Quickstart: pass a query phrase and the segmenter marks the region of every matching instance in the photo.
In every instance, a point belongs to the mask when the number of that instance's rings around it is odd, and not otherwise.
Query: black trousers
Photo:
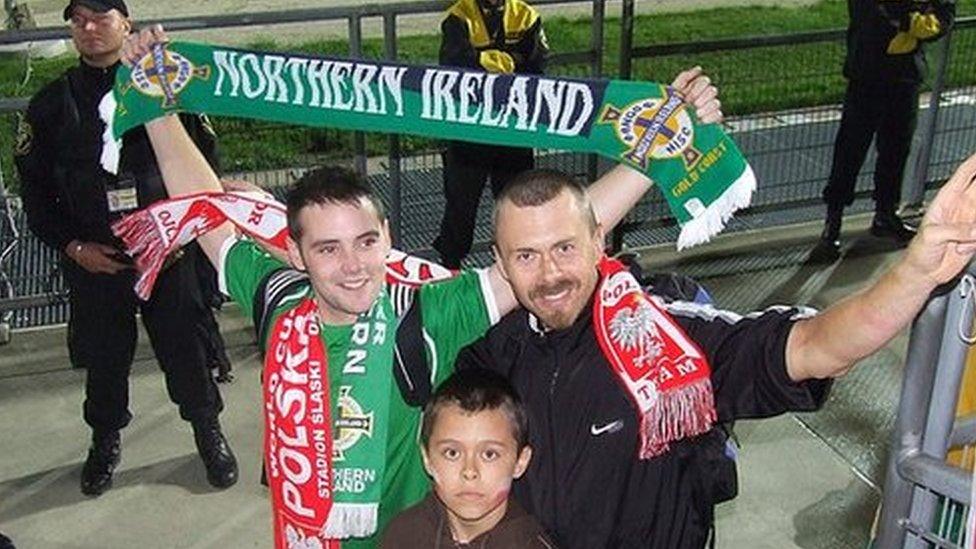
[[[86,423],[95,430],[118,430],[130,422],[128,380],[137,340],[136,313],[139,309],[156,357],[163,371],[169,397],[179,408],[181,417],[188,421],[216,417],[223,407],[219,392],[208,368],[206,347],[200,333],[204,315],[212,313],[204,302],[199,286],[195,262],[202,260],[199,249],[193,246],[177,261],[159,275],[152,296],[144,303],[132,292],[136,274],[131,271],[110,275],[89,273],[66,257],[62,262],[70,292],[69,346],[74,359],[85,365],[87,373],[83,414]]]
[[[490,179],[492,194],[497,197],[512,178],[522,172],[534,168],[534,157],[532,149],[482,145],[459,142],[450,142],[444,154],[444,191],[446,202],[439,235],[432,246],[440,253],[442,265],[451,268],[458,268],[471,249],[478,207],[484,185]]]
[[[218,287],[216,271],[209,261],[203,256],[201,251],[195,262],[201,297],[208,310],[206,314],[201,318],[202,323],[199,327],[199,332],[207,352],[207,363],[210,368],[221,366],[230,367],[230,361],[226,353],[226,345],[214,316],[213,311],[221,308],[224,298]]]
[[[823,198],[829,207],[841,209],[853,202],[856,180],[872,141],[876,139],[877,159],[875,168],[873,197],[877,211],[894,212],[900,202],[902,181],[916,123],[918,107],[918,84],[911,82],[891,82],[850,80],[845,95],[842,118],[835,142],[831,172],[826,186],[823,191]]]

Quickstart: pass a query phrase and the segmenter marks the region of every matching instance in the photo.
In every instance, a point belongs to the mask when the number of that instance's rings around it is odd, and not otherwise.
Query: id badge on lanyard
[[[136,180],[132,175],[123,173],[119,177],[114,184],[107,186],[106,193],[108,208],[110,213],[118,213],[138,209],[138,197],[136,187]]]

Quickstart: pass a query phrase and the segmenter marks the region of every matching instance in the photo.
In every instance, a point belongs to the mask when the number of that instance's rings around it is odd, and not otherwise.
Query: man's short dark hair
[[[323,166],[307,172],[295,182],[286,195],[287,222],[291,237],[297,242],[303,233],[299,220],[300,211],[309,205],[348,204],[359,206],[364,198],[372,204],[380,220],[385,219],[385,211],[380,201],[355,171],[339,166]]]
[[[517,448],[520,452],[528,443],[528,429],[526,412],[523,405],[509,381],[493,371],[481,368],[471,368],[457,371],[441,384],[426,404],[421,429],[421,438],[425,448],[428,443],[439,413],[445,406],[454,405],[469,413],[501,409],[509,419],[513,436],[517,443]]]
[[[567,191],[572,195],[583,210],[591,230],[595,230],[597,226],[597,221],[585,189],[577,180],[568,174],[556,170],[544,169],[533,169],[521,173],[510,181],[496,198],[493,219],[493,225],[496,235],[498,230],[497,222],[498,210],[507,201],[520,208],[541,206],[557,198],[562,192]]]

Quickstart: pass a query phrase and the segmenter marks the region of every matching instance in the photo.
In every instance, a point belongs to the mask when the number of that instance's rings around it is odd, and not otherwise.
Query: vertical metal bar
[[[632,78],[632,61],[635,0],[623,0],[621,17],[620,46],[618,66],[618,77],[623,80],[628,80]]]
[[[968,346],[960,337],[960,325],[970,330],[973,320],[973,308],[968,306],[971,296],[960,291],[969,281],[964,279],[949,294],[940,352],[935,367],[935,375],[921,447],[923,454],[942,460],[946,457],[949,435],[954,421],[959,389],[965,365]],[[931,528],[939,498],[932,492],[920,487],[915,487],[909,517],[912,522],[924,528]],[[922,549],[928,547],[921,539],[915,538],[906,540],[906,547]],[[943,512],[948,512],[944,506]]]
[[[392,133],[389,137],[388,150],[388,169],[390,188],[390,213],[389,218],[394,246],[402,246],[402,199],[401,176],[401,152],[399,136]],[[384,34],[384,54],[386,60],[395,61],[398,56],[397,34],[396,30],[397,22],[395,12],[386,12],[383,20]]]
[[[919,144],[919,148],[912,171],[913,175],[903,201],[907,207],[920,210],[924,200],[925,186],[927,182],[932,149],[938,124],[939,105],[942,93],[944,89],[951,48],[952,29],[944,38],[939,42],[940,52],[938,65],[927,111],[922,126],[923,135]]]
[[[362,58],[362,25],[361,16],[357,14],[350,16],[348,20],[349,28],[349,45],[350,55],[354,58]],[[357,131],[353,135],[354,143],[354,168],[359,175],[365,178],[367,171],[365,134]]]
[[[630,79],[632,67],[633,28],[634,6],[634,0],[624,0],[622,4],[619,57],[618,62],[618,71],[620,79]],[[623,247],[625,234],[624,219],[611,231],[610,253],[618,253]],[[592,179],[596,179],[596,157],[592,156],[594,163]]]
[[[590,77],[599,78],[603,73],[604,41],[604,26],[606,7],[606,0],[593,0],[592,6],[590,58]],[[598,178],[599,158],[594,154],[587,154],[586,159],[586,177],[588,182],[593,182]]]
[[[603,73],[604,41],[604,24],[606,8],[606,0],[593,0],[593,7],[591,26],[591,76],[596,77],[601,77]]]
[[[945,322],[945,314],[948,298],[945,294],[931,299],[914,322],[910,335],[904,373],[894,428],[891,437],[891,452],[887,460],[878,536],[874,546],[881,548],[901,548],[905,538],[905,533],[899,522],[909,514],[913,486],[901,476],[898,470],[898,463],[919,451],[926,418],[927,404],[931,397],[935,371],[932,367],[939,353]]]

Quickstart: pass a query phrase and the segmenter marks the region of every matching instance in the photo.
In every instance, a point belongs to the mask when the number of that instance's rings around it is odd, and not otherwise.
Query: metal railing
[[[845,53],[845,29],[839,29],[786,35],[742,37],[671,44],[633,45],[631,39],[622,39],[619,52],[621,78],[637,74],[643,79],[666,81],[680,69],[701,64],[718,85],[727,120],[725,125],[754,169],[760,184],[750,208],[736,216],[751,222],[734,224],[728,230],[747,229],[769,223],[782,223],[782,217],[759,215],[773,211],[808,209],[806,220],[824,217],[821,193],[829,174],[833,148],[846,82],[841,72]],[[976,56],[955,53],[976,49],[976,17],[958,19],[950,35],[928,47],[930,71],[922,87],[919,122],[903,185],[904,204],[920,203],[923,193],[946,180],[956,165],[976,148],[976,87],[971,83],[976,70]],[[624,242],[633,245],[651,244],[640,229],[651,229],[656,238],[674,238],[677,232],[662,196],[652,192],[626,219]],[[871,197],[875,155],[872,149],[864,163],[855,189],[859,200]],[[629,35],[632,23],[623,22],[623,37]],[[625,16],[632,0],[625,0]],[[764,68],[757,76],[756,63]]]
[[[967,273],[947,290],[933,297],[912,325],[899,405],[891,440],[890,454],[886,468],[881,517],[875,547],[880,548],[962,548],[966,534],[963,527],[970,505],[972,472],[945,462],[948,449],[976,445],[976,415],[955,419],[957,400],[971,343],[976,299],[976,271],[971,264]]]
[[[553,75],[599,76],[616,63],[619,76],[668,81],[680,70],[696,64],[703,65],[720,87],[728,128],[754,168],[761,183],[752,207],[738,216],[729,231],[821,217],[820,191],[827,177],[845,83],[840,71],[844,56],[843,30],[655,45],[634,44],[634,0],[622,0],[619,20],[607,19],[608,0],[536,0],[535,5],[585,4],[591,7],[589,47],[582,51],[557,52],[549,62]],[[369,178],[389,206],[391,226],[399,245],[409,250],[426,249],[434,238],[442,207],[440,161],[437,144],[428,141],[418,148],[414,138],[296,127],[251,120],[223,119],[215,121],[223,143],[235,142],[248,150],[222,149],[225,173],[271,187],[286,184],[303,170],[329,159],[332,149],[352,150],[352,163]],[[974,58],[951,53],[965,47],[970,52],[976,43],[976,18],[958,20],[949,48],[930,47],[933,70],[927,104],[940,105],[940,110],[924,109],[917,140],[914,176],[926,187],[939,183],[966,152],[976,147],[976,106],[970,106],[976,88],[960,86],[963,74],[976,74]],[[403,16],[442,13],[446,0],[310,9],[251,14],[171,19],[162,22],[173,31],[303,22],[344,21],[351,56],[369,51],[392,61],[400,56],[398,25]],[[675,240],[677,229],[661,195],[651,192],[628,217],[617,236],[617,243],[633,247]],[[592,180],[606,164],[591,156],[537,150],[537,162]],[[34,291],[56,291],[54,254],[42,255],[50,266],[10,277],[21,281],[9,293],[0,288],[0,298],[30,295]],[[0,44],[65,37],[67,31],[61,27],[0,33]],[[13,132],[12,113],[25,107],[24,98],[0,98],[0,131]],[[488,209],[486,204],[479,213],[475,250],[485,250],[490,235],[487,229]],[[859,198],[870,194],[873,156],[868,157],[857,187]],[[604,46],[606,25],[620,25],[620,45],[611,52]],[[383,35],[372,42],[362,34],[363,23],[381,21]],[[280,157],[266,156],[279,149],[265,144],[286,141],[295,153]],[[33,311],[22,311],[15,328],[42,322]],[[12,254],[0,269],[9,271],[20,256]],[[25,251],[35,241],[21,226]],[[753,66],[762,62],[763,74],[757,78]],[[866,200],[854,205],[864,209]],[[229,139],[236,134],[248,139]]]
[[[233,141],[252,146],[247,150],[222,150],[226,175],[248,179],[264,187],[277,187],[291,182],[297,174],[330,158],[327,151],[343,140],[343,150],[352,150],[352,166],[368,178],[389,206],[391,228],[398,245],[413,249],[425,247],[433,238],[426,229],[410,235],[404,226],[428,227],[437,223],[431,214],[430,202],[443,209],[441,197],[429,191],[435,180],[439,182],[439,161],[436,143],[431,142],[427,151],[404,154],[400,136],[297,127],[252,120],[221,119],[215,121],[219,135],[246,135],[249,139]],[[146,21],[142,24],[161,23],[171,32],[334,21],[345,22],[350,57],[362,58],[367,50],[363,25],[377,19],[381,22],[380,57],[386,61],[399,58],[398,23],[405,16],[442,14],[449,2],[437,0],[399,3],[317,8],[242,14],[176,18],[159,21]],[[22,212],[7,200],[1,207],[11,214],[13,223],[1,230],[13,243],[6,256],[0,256],[0,282],[7,282],[0,290],[0,324],[6,322],[18,327],[62,321],[66,316],[66,308],[58,297],[62,292],[56,253],[44,248],[27,230]],[[553,74],[598,77],[603,76],[606,0],[534,0],[534,6],[585,5],[590,7],[590,42],[586,50],[554,52],[546,63]],[[592,155],[549,155],[541,151],[540,164],[560,168],[591,180],[597,177],[597,161]],[[0,45],[69,38],[69,32],[64,26],[0,32]],[[14,132],[13,114],[27,108],[27,98],[0,98],[0,131]],[[303,153],[268,158],[269,150],[261,144],[284,140]],[[410,181],[422,189],[404,187],[404,181]],[[235,159],[248,158],[249,162],[238,164]],[[24,304],[39,306],[25,309]],[[50,307],[52,301],[60,305]]]

